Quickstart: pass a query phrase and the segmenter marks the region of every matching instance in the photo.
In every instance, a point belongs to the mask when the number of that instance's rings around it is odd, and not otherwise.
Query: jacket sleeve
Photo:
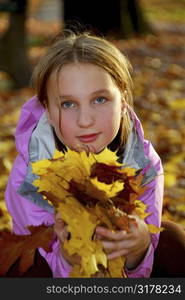
[[[25,162],[23,157],[19,154],[16,159],[9,178],[5,194],[5,199],[7,207],[9,212],[12,217],[13,232],[19,235],[25,235],[30,233],[26,227],[30,225],[37,226],[43,224],[47,225],[46,226],[54,224],[54,215],[40,207],[34,203],[23,197],[18,194],[17,191],[25,176],[27,168],[27,164]],[[61,255],[59,251],[59,241],[54,239],[53,238],[52,245],[52,251],[48,253],[43,250],[45,249],[39,248],[40,254],[45,258],[51,269],[53,273],[53,277],[69,277],[70,267]]]
[[[150,159],[151,163],[157,172],[157,176],[149,183],[147,185],[147,189],[143,195],[138,199],[147,205],[147,212],[152,213],[145,220],[147,224],[153,224],[158,227],[162,226],[161,225],[161,220],[163,200],[164,180],[163,170],[162,166],[161,161],[158,155],[151,144],[151,143],[145,140],[144,144],[145,152],[146,156]],[[154,256],[154,252],[157,246],[159,239],[159,234],[151,234],[151,243],[142,262],[138,265],[136,269],[129,270],[125,270],[128,277],[137,278],[149,278],[152,270]]]

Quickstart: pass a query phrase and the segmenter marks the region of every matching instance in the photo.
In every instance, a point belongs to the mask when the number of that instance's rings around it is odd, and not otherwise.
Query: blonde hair
[[[47,52],[40,60],[34,70],[32,80],[39,100],[43,105],[47,104],[47,84],[51,74],[55,71],[59,73],[63,66],[72,63],[90,63],[99,66],[109,73],[117,87],[118,87],[123,96],[124,100],[128,106],[132,106],[132,81],[130,73],[131,67],[130,63],[126,57],[110,42],[104,38],[92,35],[88,33],[76,33],[69,31],[67,35],[59,33],[55,38],[53,43],[49,48]],[[130,131],[130,120],[128,112],[123,117],[120,127],[119,138],[119,144],[123,145]]]

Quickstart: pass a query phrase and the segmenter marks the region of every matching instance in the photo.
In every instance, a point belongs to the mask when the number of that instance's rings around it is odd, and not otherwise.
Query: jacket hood
[[[29,160],[28,146],[29,144],[30,138],[34,129],[36,126],[42,114],[45,110],[43,106],[41,105],[36,96],[34,96],[22,106],[22,108],[15,134],[15,142],[17,151],[23,156],[26,162],[30,161]]]

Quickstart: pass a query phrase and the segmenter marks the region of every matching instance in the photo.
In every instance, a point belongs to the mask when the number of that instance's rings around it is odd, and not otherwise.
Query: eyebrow
[[[101,89],[96,91],[95,91],[90,94],[90,96],[94,96],[98,95],[102,93],[109,93],[110,95],[110,90],[106,89]],[[59,95],[60,99],[72,98],[75,96],[71,95],[60,95],[60,97]]]

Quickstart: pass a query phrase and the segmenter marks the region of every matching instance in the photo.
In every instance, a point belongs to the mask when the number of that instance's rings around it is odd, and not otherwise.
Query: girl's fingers
[[[65,226],[66,224],[65,223],[60,216],[60,215],[57,216],[56,214],[55,219],[54,230],[58,232],[62,230]]]
[[[126,256],[128,254],[128,250],[127,249],[123,249],[121,250],[112,252],[109,254],[107,254],[107,259],[111,259],[109,260],[122,256]]]
[[[95,238],[99,240],[102,240],[103,238],[103,236],[99,234],[96,233]]]
[[[106,253],[107,253],[107,258],[109,259],[113,259],[120,256],[127,256],[128,254],[131,255],[132,253],[136,253],[138,249],[137,248],[137,247],[132,244],[129,244],[125,245],[125,243],[115,242],[113,243],[108,245],[106,244],[104,248]]]
[[[65,223],[62,219],[61,214],[59,211],[55,216],[55,223],[58,222],[63,222],[65,225]]]
[[[139,229],[139,221],[137,217],[135,216],[129,216],[130,220],[129,221],[130,229],[129,227],[129,232],[124,231],[126,230],[121,230],[115,231],[108,229],[104,227],[98,226],[96,229],[96,236],[98,236],[100,240],[107,238],[113,240],[122,240],[131,239],[135,236],[132,235],[138,234],[137,233]]]
[[[138,231],[139,227],[139,223],[140,221],[138,217],[134,215],[130,215],[129,218],[130,219],[129,222],[130,231],[133,232],[134,232]]]
[[[54,226],[57,230],[61,230],[66,226],[65,222],[61,219],[57,219],[59,220],[56,220]]]
[[[100,235],[102,237],[98,239],[100,239],[104,238],[105,240],[105,238],[113,240],[122,240],[127,239],[131,236],[126,232],[127,231],[121,230],[117,232],[112,231],[106,228],[98,226],[96,229],[96,234],[99,238]]]
[[[126,241],[127,240],[121,241],[104,241],[106,240],[100,242],[102,243],[104,249],[108,251],[109,251],[109,253],[113,251],[119,251],[124,249],[127,250],[133,249],[135,246],[135,242],[134,240],[130,240]]]
[[[114,242],[109,241],[111,242],[107,241],[102,241],[103,248],[106,250],[112,250],[112,251],[116,250],[120,250],[124,248],[125,243],[124,243],[121,241],[116,241],[118,242],[112,241]]]
[[[59,226],[55,224],[54,226],[54,230],[57,236],[62,243],[67,239],[69,234],[67,230],[67,226],[65,224],[64,227],[59,227]]]
[[[68,233],[66,224],[62,219],[60,215],[60,213],[57,213],[55,217],[55,219],[54,230],[57,236],[61,242],[64,242],[68,237],[69,233]]]

